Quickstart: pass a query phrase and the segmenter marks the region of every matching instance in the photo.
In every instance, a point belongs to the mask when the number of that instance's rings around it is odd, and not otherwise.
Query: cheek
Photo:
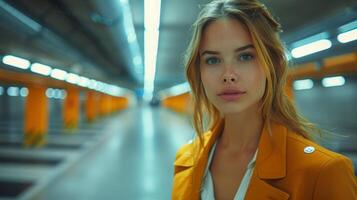
[[[252,88],[250,89],[257,91],[260,95],[260,93],[264,93],[266,81],[266,77],[264,72],[261,68],[257,67],[255,68],[249,68],[252,69],[248,72],[246,72],[246,74],[250,74],[250,76],[247,75],[246,77],[247,82],[249,85],[247,86]],[[249,77],[249,80],[247,80],[248,79]]]
[[[207,71],[205,74],[204,70],[202,73],[201,71],[201,78],[205,93],[207,97],[210,97],[212,92],[213,94],[214,92],[214,88],[216,84],[217,86],[215,79],[215,78],[211,73],[207,73]]]
[[[261,70],[263,69],[259,70],[256,76],[256,80],[255,80],[257,84],[257,86],[259,90],[261,95],[263,95],[264,91],[265,93],[266,80],[266,76],[263,70]]]

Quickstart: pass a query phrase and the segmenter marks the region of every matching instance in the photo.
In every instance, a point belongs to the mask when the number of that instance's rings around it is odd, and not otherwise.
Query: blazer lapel
[[[259,144],[256,164],[248,189],[245,198],[247,200],[263,199],[286,200],[289,198],[289,194],[269,184],[266,180],[279,179],[286,177],[286,146],[287,128],[277,123],[271,122],[271,127],[266,125],[263,130],[261,136]]]
[[[290,195],[287,193],[275,187],[274,187],[258,177],[257,177],[253,175],[251,179],[250,184],[245,196],[245,200],[258,200],[256,199],[263,200],[267,200],[265,199],[274,200],[288,200]]]
[[[247,200],[263,199],[286,200],[289,198],[289,194],[273,186],[266,182],[267,180],[284,178],[286,175],[286,143],[287,131],[286,127],[276,123],[270,122],[271,127],[266,124],[263,129],[259,143],[255,169],[252,176],[245,198]],[[223,129],[223,123],[219,123],[221,124],[205,135],[204,144],[204,148],[196,153],[197,158],[192,167],[192,177],[191,199],[199,199],[202,181],[207,163],[210,149]],[[271,130],[271,135],[268,131]]]
[[[192,199],[198,199],[200,198],[200,194],[202,182],[206,166],[208,161],[209,153],[218,136],[219,136],[222,130],[223,126],[223,121],[221,121],[213,130],[205,135],[204,142],[204,146],[202,150],[203,151],[198,152],[197,162],[193,169],[193,178],[192,183],[193,181],[193,186],[191,196],[195,198]]]

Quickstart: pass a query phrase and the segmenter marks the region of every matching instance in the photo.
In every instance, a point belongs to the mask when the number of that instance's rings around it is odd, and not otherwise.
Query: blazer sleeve
[[[357,181],[354,172],[353,166],[351,160],[344,156],[340,156],[332,159],[326,162],[322,167],[317,179],[314,192],[313,200],[327,200],[325,199],[334,200],[357,200]]]

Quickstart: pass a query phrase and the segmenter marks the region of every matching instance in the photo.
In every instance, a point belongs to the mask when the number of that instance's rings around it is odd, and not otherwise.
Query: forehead
[[[227,48],[231,47],[235,49],[235,48],[249,44],[252,44],[252,40],[249,32],[246,26],[238,20],[230,18],[223,18],[214,21],[209,24],[204,30],[202,34],[202,38],[200,44],[200,49],[209,49],[213,48],[214,49]]]

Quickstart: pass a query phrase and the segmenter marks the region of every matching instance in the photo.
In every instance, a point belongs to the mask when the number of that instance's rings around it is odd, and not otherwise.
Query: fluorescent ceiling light
[[[66,71],[58,69],[53,69],[51,73],[51,77],[52,77],[59,80],[65,80],[68,73]]]
[[[9,87],[7,90],[8,97],[9,96],[15,96],[13,97],[18,96],[19,96],[19,88],[17,87]]]
[[[66,90],[61,90],[61,95],[60,99],[65,99],[67,95],[67,94]]]
[[[55,89],[54,92],[54,98],[57,99],[61,99],[62,97],[62,91],[59,89]]]
[[[46,89],[45,95],[46,93],[47,98],[53,98],[54,96],[54,89],[50,88]]]
[[[54,89],[52,88],[47,88],[45,93],[48,98],[53,98],[54,96]]]
[[[0,86],[0,95],[3,95],[4,90],[3,87]]]
[[[51,74],[51,72],[52,68],[46,65],[44,65],[39,63],[35,63],[31,65],[31,69],[30,69],[32,72],[47,76]]]
[[[81,76],[80,77],[78,83],[78,85],[83,87],[87,87],[89,83],[89,79],[85,77]]]
[[[144,44],[145,42],[144,51],[145,52],[144,59],[145,57],[144,63],[145,67],[144,72],[144,91],[143,98],[148,101],[152,99],[153,96],[154,86],[156,67],[157,54],[159,38],[160,14],[161,4],[161,0],[144,0],[144,25],[145,29],[144,38]]]
[[[70,73],[67,75],[66,82],[74,84],[77,84],[80,78],[77,74],[71,73]]]
[[[331,47],[332,45],[331,41],[327,39],[324,39],[320,40],[295,48],[291,51],[291,53],[294,58],[298,58],[315,53],[321,51],[325,50]]]
[[[92,78],[89,82],[88,86],[87,87],[91,89],[95,89],[97,84],[97,81],[93,79]]]
[[[61,89],[48,88],[46,91],[46,95],[48,98],[63,99],[66,97],[66,91]]]
[[[159,0],[145,0],[144,3],[144,26],[146,30],[158,30],[159,28],[160,21],[160,17],[161,1]]]
[[[350,42],[356,40],[357,40],[357,28],[356,27],[355,29],[342,33],[337,36],[338,41],[341,43],[345,43]]]
[[[124,94],[124,93],[123,89],[115,85],[109,85],[108,90],[108,94],[112,95],[113,96],[123,96]]]
[[[110,86],[109,88],[109,84],[106,83],[102,83],[102,87],[101,92],[108,94],[108,93]]]
[[[99,91],[103,91],[105,87],[104,83],[100,81],[97,81],[97,84],[95,90]]]
[[[333,77],[327,77],[322,79],[322,84],[324,87],[328,87],[341,86],[345,84],[345,78],[342,76],[337,76]]]
[[[22,69],[28,69],[30,66],[30,62],[28,60],[14,56],[10,55],[7,55],[3,57],[2,62],[5,64]]]
[[[306,79],[302,80],[297,80],[293,82],[293,88],[296,90],[304,90],[311,89],[313,86],[313,81],[310,79]]]
[[[145,61],[144,82],[144,96],[143,96],[145,100],[149,101],[151,100],[153,96],[156,67],[157,51],[158,47],[159,31],[145,31]]]
[[[20,96],[24,97],[28,96],[29,92],[29,91],[26,87],[22,87],[20,90]]]

